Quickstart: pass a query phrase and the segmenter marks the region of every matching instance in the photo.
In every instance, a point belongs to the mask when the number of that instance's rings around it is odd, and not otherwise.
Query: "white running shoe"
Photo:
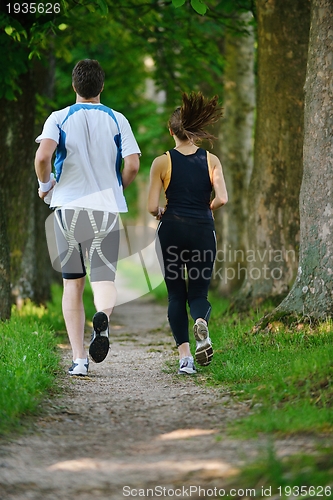
[[[178,371],[178,374],[195,374],[198,372],[197,371],[194,364],[193,357],[191,356],[185,356],[187,357],[183,357],[180,361],[180,367]]]
[[[89,367],[89,362],[88,358],[84,358],[84,359],[77,358],[77,359],[73,361],[71,366],[68,371],[69,375],[83,376],[87,376]]]
[[[213,351],[212,344],[209,334],[208,327],[206,323],[199,319],[195,323],[193,328],[194,334],[196,341],[196,345],[195,358],[197,363],[202,366],[206,366],[210,364],[212,360],[213,355]]]

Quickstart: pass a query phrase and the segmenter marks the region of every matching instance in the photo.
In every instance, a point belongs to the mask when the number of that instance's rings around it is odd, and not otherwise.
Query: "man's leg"
[[[84,345],[85,314],[83,304],[83,294],[85,283],[85,277],[75,279],[63,279],[64,288],[63,293],[62,306],[66,327],[73,353],[73,360],[87,358],[87,354]]]
[[[90,279],[94,297],[94,303],[97,311],[93,318],[93,331],[89,349],[89,353],[92,360],[98,363],[102,362],[108,354],[109,348],[109,330],[108,325],[110,317],[116,302],[117,295],[114,283],[119,249],[119,224],[118,215],[106,212],[88,211],[91,225],[95,233],[95,237],[92,241],[88,253],[90,265]]]
[[[115,303],[116,303],[117,293],[114,282],[112,281],[92,281],[91,284],[94,296],[94,302],[96,311],[103,311],[109,318],[112,313]]]
[[[94,362],[99,363],[103,361],[107,355],[109,350],[109,326],[108,328],[109,319],[116,301],[116,290],[113,281],[91,281],[91,284],[94,296],[94,301],[97,311],[93,317],[92,321],[93,325],[93,331],[89,349],[89,355]]]

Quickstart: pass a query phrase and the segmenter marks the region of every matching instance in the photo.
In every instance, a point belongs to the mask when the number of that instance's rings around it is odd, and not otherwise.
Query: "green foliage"
[[[191,0],[191,2],[190,2],[193,9],[198,13],[202,15],[203,15],[206,13],[207,9],[207,7],[205,3],[200,0]],[[186,0],[172,0],[172,4],[177,8],[182,6],[184,5]]]
[[[223,67],[223,45],[224,27],[221,19],[227,20],[229,24],[236,23],[229,12],[225,14],[217,1],[211,8],[208,15],[204,17],[197,14],[188,2],[180,9],[175,8],[173,4],[154,1],[143,3],[138,0],[126,1],[115,0],[109,3],[109,13],[101,18],[100,10],[86,15],[87,4],[83,6],[79,4],[74,8],[67,8],[65,21],[59,27],[59,31],[53,40],[54,53],[56,58],[56,84],[54,106],[60,108],[72,103],[74,97],[71,87],[71,73],[73,66],[79,59],[87,57],[99,59],[106,73],[106,82],[102,97],[103,103],[123,113],[129,119],[142,151],[141,170],[148,171],[153,158],[172,146],[167,130],[167,121],[173,109],[180,104],[182,91],[200,90],[221,96]],[[95,29],[97,22],[99,29]]]
[[[20,91],[20,77],[29,70],[30,61],[34,55],[39,55],[41,50],[46,47],[47,36],[54,28],[54,23],[42,17],[40,21],[34,17],[29,15],[16,17],[5,14],[0,11],[0,26],[4,26],[4,30],[0,32],[0,98],[3,97],[8,100],[14,100]]]
[[[6,99],[14,99],[20,91],[20,77],[28,71],[34,71],[35,58],[39,58],[47,66],[51,52],[56,62],[56,83],[55,96],[51,103],[41,95],[37,97],[37,121],[44,121],[43,108],[49,110],[63,107],[73,102],[73,94],[71,88],[71,70],[78,59],[87,57],[99,59],[106,71],[106,86],[102,97],[105,104],[125,114],[129,120],[142,150],[142,170],[149,170],[152,159],[170,146],[166,125],[170,112],[180,103],[181,91],[202,90],[221,95],[223,67],[223,39],[225,26],[238,25],[230,1],[211,3],[205,16],[201,15],[206,5],[199,0],[184,3],[183,8],[176,8],[174,3],[164,3],[154,0],[144,3],[139,0],[60,0],[60,12],[54,15],[32,14],[10,16],[2,6],[1,21],[6,28],[0,35],[0,44],[6,49],[0,51],[0,91]],[[147,81],[155,88],[155,96],[147,93]],[[164,93],[158,97],[157,91]],[[152,64],[147,65],[148,57]],[[237,4],[237,9],[244,8]]]
[[[202,15],[204,15],[205,14],[207,10],[207,5],[206,7],[205,3],[200,0],[191,0],[191,5],[194,10],[198,13]]]
[[[0,33],[0,42],[1,46],[0,55],[0,98],[3,97],[8,100],[13,100],[16,95],[20,93],[19,76],[27,71],[27,53],[24,47],[20,45],[12,38],[6,35]]]
[[[101,98],[102,103],[122,113],[128,118],[143,153],[142,168],[149,169],[152,158],[156,151],[155,147],[159,147],[158,138],[166,129],[166,117],[158,112],[158,104],[146,97],[146,83],[150,73],[145,64],[145,54],[140,46],[134,43],[130,33],[123,30],[118,24],[111,22],[101,26],[98,36],[94,35],[94,39],[87,38],[78,46],[71,30],[66,28],[63,34],[64,40],[57,40],[55,45],[57,61],[55,96],[54,104],[55,108],[61,108],[73,103],[75,97],[71,85],[71,74],[74,64],[79,60],[87,57],[99,60],[106,74],[105,86]],[[87,33],[94,32],[86,25]],[[109,51],[104,51],[107,44]],[[64,54],[64,45],[67,49]]]

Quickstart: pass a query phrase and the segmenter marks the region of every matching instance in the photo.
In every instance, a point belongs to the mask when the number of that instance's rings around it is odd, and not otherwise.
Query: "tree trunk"
[[[3,197],[2,183],[0,183],[0,320],[5,320],[10,318],[11,307],[10,290],[10,262],[9,245],[7,231],[7,224],[5,211],[4,209],[5,205]]]
[[[300,196],[300,258],[297,278],[289,294],[270,317],[282,317],[286,315],[294,315],[322,320],[333,316],[333,156],[332,118],[333,114],[333,71],[332,62],[333,40],[332,31],[333,5],[331,0],[313,0],[307,72],[305,87],[304,162],[304,170]],[[265,326],[270,318],[266,317]]]
[[[33,288],[32,293],[33,300],[38,304],[44,304],[51,299],[51,282],[55,281],[62,283],[61,274],[53,270],[49,256],[47,245],[45,227],[45,219],[52,213],[48,206],[37,196],[37,189],[38,185],[33,171],[35,186],[33,190],[33,230],[28,238],[32,240],[29,245],[33,250],[36,261],[32,283]],[[34,75],[35,87],[39,95],[47,101],[43,106],[43,116],[38,116],[36,122],[34,138],[40,134],[46,118],[52,110],[48,103],[54,96],[55,58],[54,53],[51,49],[47,59],[47,64],[39,62],[34,62]],[[36,151],[36,143],[33,150]]]
[[[29,219],[32,215],[32,188],[37,188],[33,170],[33,147],[35,98],[32,74],[30,71],[22,76],[22,93],[16,101],[0,100],[0,113],[3,133],[1,134],[0,159],[1,183],[3,187],[5,203],[2,208],[7,221],[7,230],[10,252],[10,268],[12,292],[17,298],[27,294],[27,280],[25,276],[29,276],[30,268],[22,268],[22,260],[28,239],[29,229]]]
[[[239,295],[241,299],[245,298],[248,306],[253,306],[270,297],[285,295],[294,279],[297,271],[299,231],[299,193],[302,176],[303,117],[304,103],[303,87],[305,79],[310,19],[310,0],[257,0],[258,32],[258,71],[257,116],[255,136],[254,168],[249,187],[249,248],[246,254],[247,267],[243,270],[246,276]]]
[[[224,75],[224,118],[222,124],[222,134],[220,133],[221,158],[228,192],[229,200],[227,205],[215,213],[215,223],[217,235],[218,249],[214,272],[215,283],[218,279],[218,290],[223,295],[228,295],[239,288],[244,278],[244,273],[239,270],[244,268],[246,251],[248,247],[247,238],[247,220],[248,216],[247,201],[247,192],[253,165],[253,137],[255,97],[254,59],[255,45],[254,28],[248,24],[248,35],[237,36],[232,32],[226,30],[224,54],[226,61]],[[242,21],[248,23],[253,15],[249,13],[245,13],[240,16]]]

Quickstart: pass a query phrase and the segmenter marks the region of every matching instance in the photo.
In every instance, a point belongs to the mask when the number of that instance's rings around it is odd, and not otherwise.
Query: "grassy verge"
[[[255,492],[255,498],[333,498],[333,450],[331,437],[333,426],[333,326],[330,320],[314,328],[301,323],[294,328],[287,328],[281,323],[272,324],[269,332],[250,333],[255,322],[262,316],[262,312],[253,313],[243,318],[236,314],[229,316],[223,315],[228,305],[226,301],[211,296],[213,312],[210,324],[210,332],[214,346],[214,361],[207,369],[202,369],[199,383],[222,387],[224,392],[246,403],[248,408],[248,415],[229,426],[229,432],[239,437],[255,437],[259,435],[266,435],[268,440],[273,436],[279,437],[292,435],[307,436],[324,436],[325,445],[318,449],[314,455],[296,455],[283,458],[277,457],[273,449],[268,448],[267,456],[249,466],[244,468],[232,482],[230,488],[240,488],[240,492],[247,488]],[[234,498],[246,498],[245,494]]]
[[[281,432],[285,433],[310,432],[331,432],[333,428],[333,326],[330,320],[315,328],[305,325],[299,325],[294,329],[287,328],[280,323],[273,324],[269,333],[262,332],[255,334],[249,333],[255,322],[261,315],[253,314],[242,320],[235,314],[230,317],[221,315],[227,304],[213,298],[213,313],[210,324],[210,331],[214,346],[214,362],[206,371],[208,384],[222,385],[239,398],[248,402],[250,411],[248,417],[242,420],[241,428],[251,433],[264,432]]]
[[[26,303],[20,311],[13,307],[11,320],[0,324],[0,378],[1,382],[0,401],[0,436],[14,430],[19,430],[25,416],[35,414],[41,401],[45,394],[55,389],[55,378],[59,368],[59,353],[56,347],[61,338],[54,333],[64,331],[64,326],[61,314],[61,292],[60,288],[55,287],[53,291],[53,302],[46,307],[38,307],[30,302]]]
[[[233,478],[226,487],[226,496],[232,497],[237,499],[254,498],[259,499],[270,498],[276,500],[281,499],[295,499],[299,498],[306,499],[317,499],[321,498],[326,499],[333,497],[333,485],[332,481],[333,469],[333,458],[332,449],[323,449],[315,455],[295,455],[281,459],[278,458],[273,450],[269,448],[266,455],[256,462],[243,468],[239,475]],[[233,494],[236,490],[237,494]]]
[[[234,397],[247,402],[249,411],[248,416],[235,423],[233,431],[253,436],[259,433],[279,432],[284,434],[322,432],[332,433],[333,427],[333,321],[327,321],[314,328],[308,325],[300,324],[293,329],[289,328],[278,322],[271,326],[269,333],[262,332],[254,334],[250,333],[253,326],[263,316],[263,311],[254,312],[242,317],[236,314],[224,315],[229,305],[227,300],[211,295],[212,313],[210,324],[210,333],[214,347],[214,361],[210,366],[200,370],[200,381],[209,385],[220,386]],[[161,287],[155,297],[162,298],[165,294],[165,288]],[[195,350],[193,335],[191,341],[191,351]]]

